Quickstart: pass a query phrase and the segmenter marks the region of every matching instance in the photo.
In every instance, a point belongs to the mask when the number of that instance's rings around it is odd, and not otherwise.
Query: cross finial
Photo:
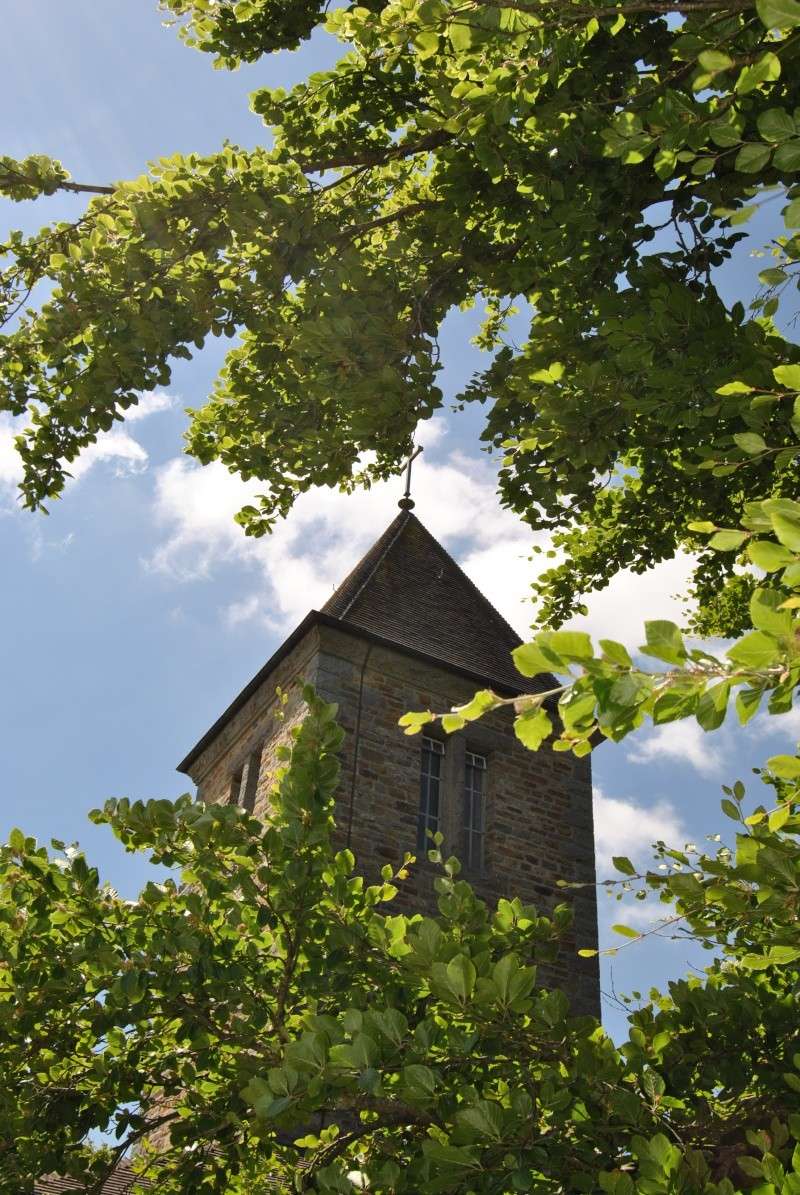
[[[413,509],[415,505],[414,501],[411,497],[411,474],[413,462],[419,454],[423,452],[423,448],[420,444],[409,456],[406,467],[406,486],[403,498],[401,498],[398,504],[400,509],[404,511],[409,511]]]

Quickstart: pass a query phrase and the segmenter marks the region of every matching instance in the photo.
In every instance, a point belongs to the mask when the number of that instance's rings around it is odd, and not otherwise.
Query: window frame
[[[430,736],[423,736],[419,760],[419,793],[416,820],[416,852],[426,859],[428,850],[432,849],[434,844],[429,836],[428,830],[435,834],[441,830],[443,821],[443,799],[445,788],[444,762],[446,755],[444,743]],[[435,814],[431,813],[431,798],[435,781]],[[426,769],[426,762],[438,760],[436,769]]]
[[[463,777],[461,788],[461,801],[462,819],[461,834],[463,846],[463,867],[471,873],[483,873],[485,866],[486,824],[488,777],[488,755],[484,752],[479,752],[467,747],[464,754]],[[481,782],[479,787],[475,785],[474,780],[481,776]]]

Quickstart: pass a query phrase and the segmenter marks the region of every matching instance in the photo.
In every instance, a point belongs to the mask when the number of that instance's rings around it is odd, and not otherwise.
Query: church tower
[[[418,854],[411,880],[402,886],[408,902],[421,910],[434,910],[433,881],[436,871],[425,859],[426,830],[442,831],[445,851],[460,857],[464,876],[491,905],[501,897],[517,897],[546,911],[566,898],[575,901],[574,935],[553,977],[571,995],[574,1011],[600,1014],[597,960],[577,958],[577,948],[597,946],[597,933],[590,759],[544,749],[530,753],[514,736],[510,709],[495,711],[450,737],[434,725],[423,735],[405,737],[397,721],[407,710],[446,710],[469,699],[477,688],[490,688],[504,697],[544,690],[552,678],[523,678],[509,655],[521,640],[412,512],[404,508],[320,610],[312,610],[178,766],[197,784],[200,800],[238,803],[263,814],[276,765],[276,750],[302,716],[301,683],[309,681],[325,699],[339,704],[339,720],[346,733],[336,816],[341,842],[353,849],[359,869],[372,881],[387,862],[397,866],[406,850]],[[591,885],[566,894],[556,886],[559,878]]]

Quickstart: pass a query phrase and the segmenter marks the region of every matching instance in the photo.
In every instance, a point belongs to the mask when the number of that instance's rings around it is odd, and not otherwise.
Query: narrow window
[[[422,741],[420,784],[420,797],[417,827],[417,852],[423,854],[433,846],[428,831],[434,834],[439,830],[440,812],[440,796],[442,761],[444,750],[443,744],[436,740],[424,737]]]
[[[243,772],[243,768],[239,768],[234,774],[231,779],[228,800],[228,804],[235,805],[239,803],[242,784]]]
[[[240,805],[247,811],[253,813],[259,777],[261,758],[261,752],[259,748],[251,754],[243,765],[232,775],[229,792],[228,803],[234,805]]]
[[[464,820],[465,837],[464,850],[464,864],[467,869],[479,872],[483,867],[484,856],[485,806],[485,786],[487,764],[486,757],[467,751],[465,761]]]
[[[252,813],[254,809],[259,777],[261,761],[261,750],[257,748],[249,757],[244,770],[244,780],[241,797],[241,804],[247,812]]]

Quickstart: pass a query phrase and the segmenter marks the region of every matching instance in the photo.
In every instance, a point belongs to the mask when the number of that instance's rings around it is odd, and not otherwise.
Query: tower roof
[[[548,676],[525,678],[515,669],[510,653],[523,641],[414,514],[404,508],[319,611],[311,611],[178,765],[178,772],[185,772],[315,624],[348,630],[383,646],[394,647],[426,661],[443,665],[477,684],[511,694],[542,692],[556,683]]]
[[[522,678],[509,654],[522,640],[415,515],[406,509],[400,513],[324,605],[321,611],[345,624],[455,668],[483,678],[491,684],[513,692],[538,691],[544,687],[543,680]]]

